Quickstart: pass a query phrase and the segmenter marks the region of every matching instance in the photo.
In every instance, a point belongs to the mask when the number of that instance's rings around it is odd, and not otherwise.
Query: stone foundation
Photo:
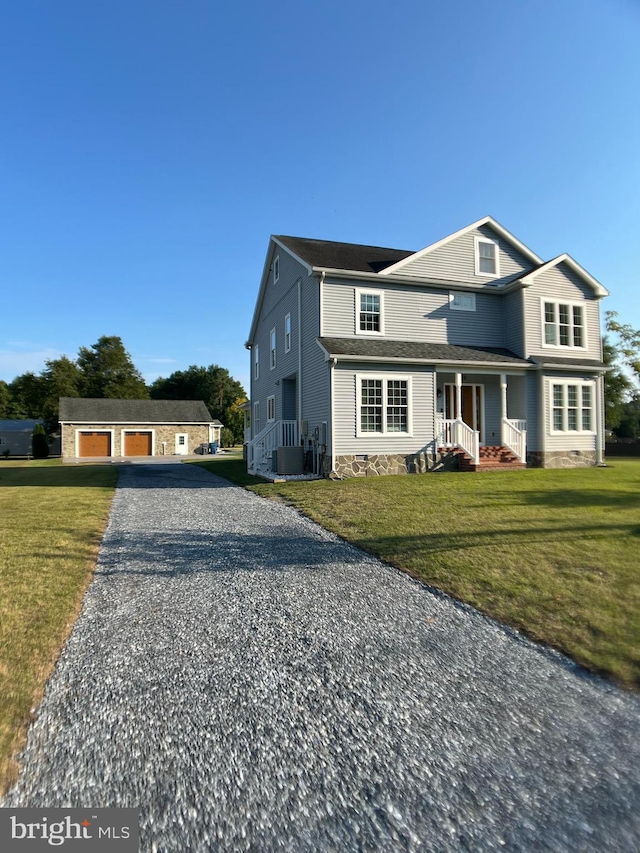
[[[330,471],[330,458],[325,459],[324,475],[333,479],[342,479],[354,477],[361,477],[394,475],[414,473],[424,473],[432,471],[457,470],[458,466],[458,458],[452,453],[430,453],[423,452],[414,454],[365,454],[343,455],[335,457],[335,471]]]
[[[597,463],[597,455],[595,451],[557,451],[537,452],[529,451],[527,454],[527,463],[529,467],[546,468],[565,468],[586,467],[595,466]]]

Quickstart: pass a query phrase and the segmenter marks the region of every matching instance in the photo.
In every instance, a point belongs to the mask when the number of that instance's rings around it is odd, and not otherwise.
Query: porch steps
[[[468,455],[463,450],[457,453],[459,460],[459,470],[462,472],[472,472],[494,470],[515,470],[526,469],[526,463],[522,462],[518,458],[509,448],[502,446],[481,446],[479,450],[479,460],[475,464]]]

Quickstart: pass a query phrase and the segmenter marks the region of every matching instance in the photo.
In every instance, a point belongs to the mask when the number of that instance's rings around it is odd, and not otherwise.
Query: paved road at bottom
[[[640,701],[418,583],[356,550],[279,503],[266,501],[190,465],[123,466],[95,577],[29,734],[22,775],[3,803],[7,806],[141,807],[141,851],[431,851],[637,851],[640,847]]]

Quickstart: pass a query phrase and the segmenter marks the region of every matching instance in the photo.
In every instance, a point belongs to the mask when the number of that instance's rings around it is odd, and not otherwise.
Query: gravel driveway
[[[354,549],[283,505],[263,500],[189,464],[123,466],[97,569],[78,622],[58,664],[30,733],[20,782],[5,798],[4,806],[140,807],[142,851],[333,851],[637,851],[640,847],[640,701],[600,680]]]

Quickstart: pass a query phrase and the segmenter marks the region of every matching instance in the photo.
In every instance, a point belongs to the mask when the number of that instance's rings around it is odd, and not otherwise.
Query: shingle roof
[[[138,400],[95,398],[67,398],[60,398],[60,409],[59,418],[61,422],[138,423],[210,423],[214,422],[206,406],[203,401],[165,400]]]
[[[537,363],[552,366],[575,368],[603,368],[607,366],[603,361],[591,359],[572,359],[565,356],[561,357],[549,356],[546,355],[542,356],[536,356],[533,360]]]
[[[413,251],[338,242],[311,239],[287,236],[274,235],[277,240],[290,249],[300,258],[311,266],[376,273],[397,262],[416,253]]]
[[[477,362],[530,366],[530,362],[517,356],[508,349],[498,348],[474,347],[432,343],[398,341],[381,339],[353,338],[337,338],[323,337],[318,339],[321,345],[332,355],[362,356],[366,358],[422,360],[426,361]]]

